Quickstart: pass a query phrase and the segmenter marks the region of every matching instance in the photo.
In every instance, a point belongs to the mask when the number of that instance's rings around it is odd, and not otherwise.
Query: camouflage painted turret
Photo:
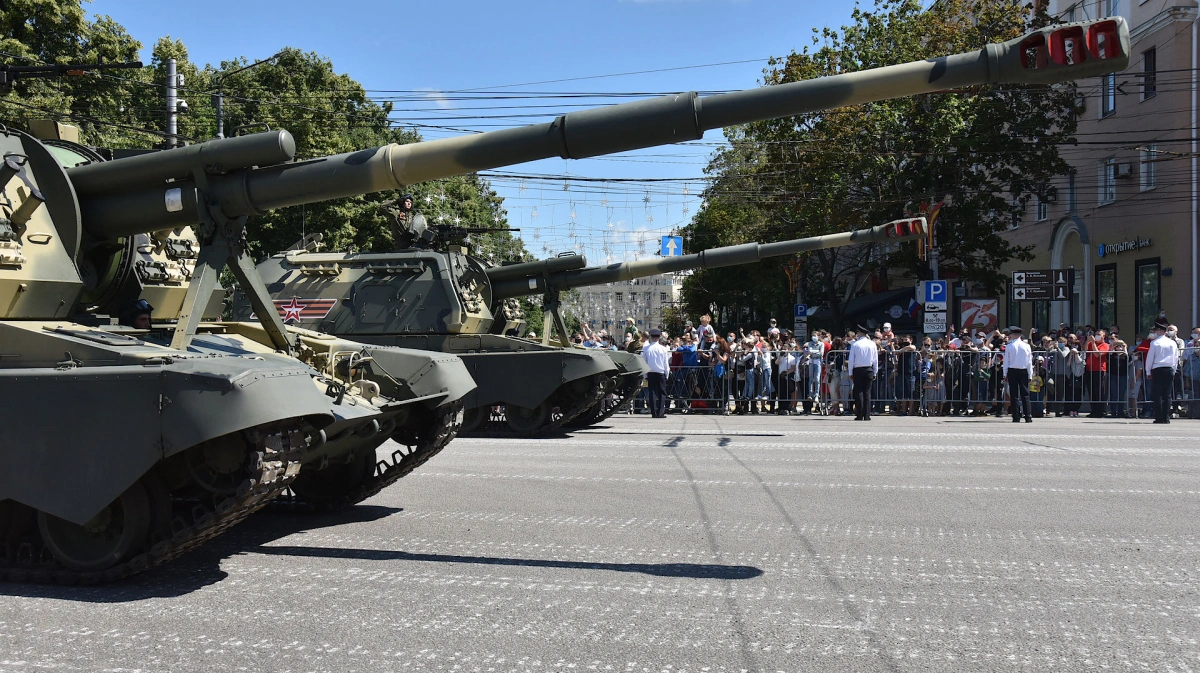
[[[441,350],[463,356],[479,388],[467,399],[466,428],[485,422],[491,408],[503,405],[509,427],[522,433],[537,432],[565,423],[596,420],[606,413],[596,401],[580,414],[580,395],[612,401],[637,388],[643,370],[637,358],[550,346],[550,330],[543,329],[541,344],[506,336],[523,321],[513,297],[543,293],[549,320],[557,313],[558,282],[585,285],[707,264],[748,263],[756,259],[742,247],[703,252],[700,256],[585,270],[582,258],[566,257],[491,269],[457,245],[440,252],[431,251],[430,230],[423,226],[405,236],[413,249],[383,254],[341,254],[292,251],[264,261],[258,268],[281,310],[321,305],[320,315],[295,313],[290,316],[307,327],[370,342]],[[583,158],[701,138],[706,130],[896,97],[988,83],[1048,83],[1118,71],[1128,64],[1128,30],[1121,18],[1052,27],[975,52],[703,98],[692,92],[563,115],[550,123],[407,145],[396,145],[251,172],[247,177],[213,184],[232,216],[306,202],[315,194],[331,196],[397,188],[427,180],[552,157]],[[138,195],[139,208],[161,211],[162,193],[148,191]],[[194,208],[190,182],[182,182],[180,212]],[[836,234],[812,245],[839,245],[862,241]],[[107,222],[110,210],[98,208],[94,216]],[[249,316],[250,307],[243,302],[238,315]]]

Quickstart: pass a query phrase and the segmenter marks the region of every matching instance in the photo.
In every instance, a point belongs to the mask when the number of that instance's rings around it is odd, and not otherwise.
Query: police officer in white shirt
[[[665,335],[658,329],[651,329],[649,333],[650,343],[643,351],[643,355],[649,370],[647,374],[647,394],[650,411],[652,418],[665,418],[667,403],[667,389],[666,385],[669,373],[671,350],[662,342]]]
[[[871,387],[878,370],[878,348],[874,341],[867,336],[869,330],[861,325],[856,326],[856,339],[849,351],[848,366],[851,372],[853,386],[852,391],[856,415],[855,420],[870,420],[871,400]]]
[[[1179,352],[1178,345],[1174,339],[1167,335],[1169,324],[1165,317],[1159,317],[1154,326],[1156,337],[1151,343],[1145,361],[1145,371],[1152,381],[1152,394],[1155,417],[1154,423],[1170,423],[1170,397],[1173,384],[1174,375],[1179,363]]]
[[[1012,422],[1018,423],[1023,415],[1025,422],[1032,423],[1029,385],[1034,367],[1031,347],[1022,339],[1023,329],[1018,326],[1013,326],[1008,329],[1009,341],[1004,350],[1003,369],[1005,380],[1008,381]]]

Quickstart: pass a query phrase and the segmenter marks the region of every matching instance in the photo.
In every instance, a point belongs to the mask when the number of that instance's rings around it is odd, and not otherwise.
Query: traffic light
[[[924,237],[928,230],[927,220],[923,217],[909,218],[897,220],[887,223],[885,231],[888,238],[903,239],[918,237]]]

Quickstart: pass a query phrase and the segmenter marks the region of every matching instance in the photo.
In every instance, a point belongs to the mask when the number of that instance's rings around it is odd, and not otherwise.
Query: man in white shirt
[[[1152,381],[1152,393],[1155,416],[1154,423],[1170,423],[1170,398],[1175,372],[1179,363],[1179,351],[1176,340],[1167,335],[1169,324],[1165,317],[1160,317],[1155,324],[1156,338],[1151,342],[1145,361],[1145,371]]]
[[[859,324],[856,329],[856,339],[850,349],[848,361],[848,367],[851,372],[853,388],[852,392],[856,414],[855,420],[870,420],[871,400],[871,387],[878,370],[878,348],[874,341],[867,336],[868,330]]]
[[[656,418],[666,418],[667,392],[666,383],[669,376],[671,351],[663,342],[667,336],[657,329],[651,329],[649,333],[650,337],[650,343],[643,351],[643,356],[647,364],[649,371],[647,375],[647,393],[651,417]]]
[[[1003,365],[1003,373],[1009,387],[1010,407],[1013,423],[1019,423],[1023,414],[1025,422],[1032,423],[1029,385],[1034,367],[1031,347],[1022,339],[1023,329],[1017,325],[1009,328],[1008,343],[1004,350]]]

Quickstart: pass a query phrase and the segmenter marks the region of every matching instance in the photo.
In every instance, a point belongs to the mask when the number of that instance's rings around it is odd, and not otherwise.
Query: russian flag
[[[917,315],[920,308],[920,304],[914,298],[910,298],[910,302],[908,308],[908,313],[911,318],[916,318]]]

